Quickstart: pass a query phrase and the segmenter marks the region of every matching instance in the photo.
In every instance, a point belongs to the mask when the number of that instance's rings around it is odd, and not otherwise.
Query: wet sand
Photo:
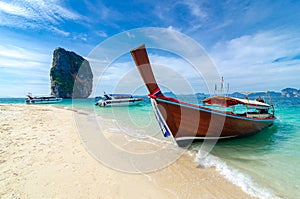
[[[227,181],[213,168],[202,168],[194,161],[195,157],[192,153],[185,153],[177,160],[165,168],[152,172],[135,174],[118,171],[102,164],[92,155],[82,143],[81,138],[78,133],[74,118],[75,112],[47,106],[21,105],[0,105],[0,198],[117,198],[123,198],[127,199],[138,198],[205,198],[251,198],[238,187]],[[140,142],[137,147],[142,147]],[[81,113],[83,117],[89,117]]]

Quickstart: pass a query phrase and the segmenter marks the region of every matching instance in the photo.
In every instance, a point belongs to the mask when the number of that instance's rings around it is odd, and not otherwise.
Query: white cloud
[[[27,18],[34,17],[32,16],[31,16],[29,11],[24,8],[21,7],[16,5],[11,4],[4,2],[0,2],[0,11],[1,11],[8,14],[13,15],[19,16]]]
[[[244,89],[257,90],[265,90],[270,89],[279,90],[285,87],[297,84],[295,82],[295,77],[299,72],[300,60],[288,60],[290,61],[276,63],[274,60],[284,57],[292,57],[300,54],[300,45],[299,47],[300,40],[299,33],[295,32],[280,30],[272,31],[261,32],[251,35],[246,35],[224,42],[217,43],[211,51],[210,55],[213,59],[221,73],[231,84],[233,89],[238,90]],[[297,87],[300,87],[299,82]]]
[[[180,74],[182,77],[187,79],[194,78],[198,76],[192,65],[187,62],[182,58],[176,57],[170,57],[150,54],[149,56],[151,57],[152,64],[160,65],[170,69],[171,70],[176,71],[176,73]]]
[[[174,31],[181,32],[181,29],[176,27],[176,28],[172,26],[169,26],[166,28],[170,31]]]
[[[149,57],[151,61],[152,68],[156,79],[159,84],[178,94],[184,94],[198,92],[199,87],[203,88],[206,86],[205,83],[201,77],[190,64],[183,59],[179,57],[156,54],[149,53]],[[113,63],[106,68],[98,82],[98,77],[94,76],[97,80],[94,82],[96,91],[95,90],[96,95],[100,94],[104,91],[109,92],[115,91],[116,92],[132,92],[138,88],[145,87],[141,77],[136,68],[133,61],[124,61],[126,62]],[[194,79],[198,79],[196,83],[201,85],[195,85]]]
[[[0,55],[1,65],[10,66],[19,66],[19,64],[15,64],[18,63],[21,65],[24,65],[24,61],[34,63],[43,63],[47,62],[51,59],[51,55],[39,52],[38,50],[30,49],[7,44],[6,45],[0,44]]]
[[[126,30],[126,35],[130,38],[135,38],[135,35],[130,33],[131,32],[127,32]]]
[[[209,16],[205,2],[194,0],[190,0],[182,1],[176,0],[171,3],[167,2],[154,3],[152,13],[154,17],[158,18],[162,26],[175,29],[179,31],[188,32],[192,32],[198,30],[204,26],[207,25],[206,21],[208,20]]]
[[[74,34],[73,37],[74,40],[78,40],[87,41],[88,39],[88,35],[84,33],[80,33],[78,34]]]
[[[32,28],[47,29],[51,31],[65,36],[69,36],[69,33],[58,28],[56,26],[60,23],[68,20],[76,22],[86,20],[83,16],[69,9],[65,8],[63,1],[57,0],[28,0],[20,1],[12,0],[14,1],[0,2],[0,25],[5,26],[21,28],[25,29]]]
[[[203,10],[201,7],[201,3],[200,5],[199,1],[191,0],[188,0],[184,1],[180,1],[180,3],[178,3],[184,5],[188,7],[190,11],[192,16],[197,17],[203,18],[203,19],[207,17],[207,15]]]
[[[52,30],[52,31],[64,36],[69,36],[70,34],[70,33],[59,29],[53,26],[50,26],[49,29]]]
[[[105,37],[104,38],[108,37],[107,33],[104,31],[96,31],[95,34],[101,37]]]
[[[110,5],[109,0],[108,2],[102,1],[96,1],[84,0],[84,4],[88,10],[89,14],[89,16],[94,16],[89,19],[89,20],[94,22],[95,23],[108,24],[113,27],[119,27],[119,25],[115,22],[117,21],[127,19],[127,18],[128,17],[124,18],[124,13],[120,13],[117,9],[113,8],[114,7]]]
[[[3,96],[24,97],[27,92],[42,93],[49,92],[50,84],[49,72],[51,67],[52,55],[50,52],[48,55],[48,50],[44,48],[37,48],[33,46],[26,46],[26,43],[20,43],[18,47],[12,44],[1,44],[0,47],[0,95]]]

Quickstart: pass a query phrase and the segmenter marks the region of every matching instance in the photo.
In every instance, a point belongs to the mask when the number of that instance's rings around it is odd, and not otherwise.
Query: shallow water
[[[228,179],[234,183],[242,187],[244,191],[261,198],[271,198],[275,197],[292,198],[300,198],[300,180],[299,176],[300,170],[300,119],[299,115],[300,109],[300,99],[294,98],[278,98],[273,100],[274,105],[276,110],[275,114],[278,119],[273,126],[253,136],[246,138],[222,141],[217,143],[209,156],[204,160],[198,160],[200,165],[209,166],[214,166]],[[104,108],[94,107],[94,99],[81,99],[73,101],[69,99],[53,106],[69,108],[81,109],[92,112],[108,120],[113,121],[109,131],[112,132],[118,132],[120,128],[126,131],[132,137],[140,138],[147,136],[159,137],[159,128],[153,114],[151,106],[148,99],[140,106]],[[20,104],[24,103],[24,99],[18,98],[7,98],[5,99],[0,99],[0,104]],[[192,144],[191,150],[199,150],[202,142]],[[189,101],[188,96],[184,96],[184,101]]]
[[[300,180],[299,176],[300,172],[299,166],[300,162],[300,120],[299,116],[300,106],[300,99],[296,99],[279,98],[273,100],[276,112],[277,120],[273,126],[253,136],[241,139],[235,139],[218,142],[211,153],[212,155],[217,157],[228,166],[235,168],[235,172],[226,171],[226,166],[223,168],[218,168],[222,171],[238,184],[243,184],[243,182],[238,182],[239,178],[229,175],[242,175],[244,180],[247,179],[248,183],[245,188],[248,192],[252,192],[252,194],[263,198],[267,197],[300,198]],[[221,164],[216,162],[211,165]],[[197,148],[197,143],[193,147]]]

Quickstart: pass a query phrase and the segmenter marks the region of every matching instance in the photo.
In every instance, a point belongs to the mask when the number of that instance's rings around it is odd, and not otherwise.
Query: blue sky
[[[224,76],[226,82],[230,83],[231,91],[258,91],[273,90],[278,91],[286,87],[295,87],[300,89],[300,82],[299,78],[300,70],[300,1],[236,1],[232,0],[224,1],[213,0],[160,1],[156,0],[148,1],[120,1],[112,0],[108,1],[90,0],[0,0],[0,97],[23,97],[29,92],[40,94],[50,94],[50,82],[49,73],[52,61],[52,53],[55,48],[60,47],[73,51],[85,57],[99,44],[118,33],[136,28],[151,27],[157,27],[170,29],[178,31],[192,38],[202,46],[213,61],[221,76]],[[153,57],[157,60],[164,60],[163,57]],[[115,71],[115,76],[121,76],[117,73],[121,71]]]

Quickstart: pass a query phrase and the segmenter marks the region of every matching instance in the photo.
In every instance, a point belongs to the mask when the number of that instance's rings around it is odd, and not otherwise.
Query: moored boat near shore
[[[36,97],[38,96],[32,96],[32,95],[30,92],[27,96],[27,97],[25,101],[26,104],[47,104],[58,103],[62,101],[62,98],[58,98],[54,96],[42,96]]]
[[[176,99],[164,96],[159,87],[156,81],[152,71],[145,45],[143,45],[131,51],[132,56],[148,90],[154,112],[165,137],[172,135],[179,145],[185,141],[192,141],[198,139],[214,139],[240,137],[252,135],[262,130],[267,127],[272,125],[275,119],[273,106],[265,103],[253,100],[226,97],[224,96],[214,97],[204,100],[205,105],[201,106],[182,102]],[[245,106],[245,112],[235,112],[234,108],[232,110],[228,110],[229,107],[236,107],[235,106],[239,105]],[[211,107],[209,105],[216,105],[225,109],[223,109]]]
[[[102,107],[121,106],[128,106],[137,105],[141,103],[144,99],[142,98],[136,98],[134,97],[130,94],[108,94],[104,93],[104,95],[100,97],[96,97],[96,101],[95,105],[98,106]]]

